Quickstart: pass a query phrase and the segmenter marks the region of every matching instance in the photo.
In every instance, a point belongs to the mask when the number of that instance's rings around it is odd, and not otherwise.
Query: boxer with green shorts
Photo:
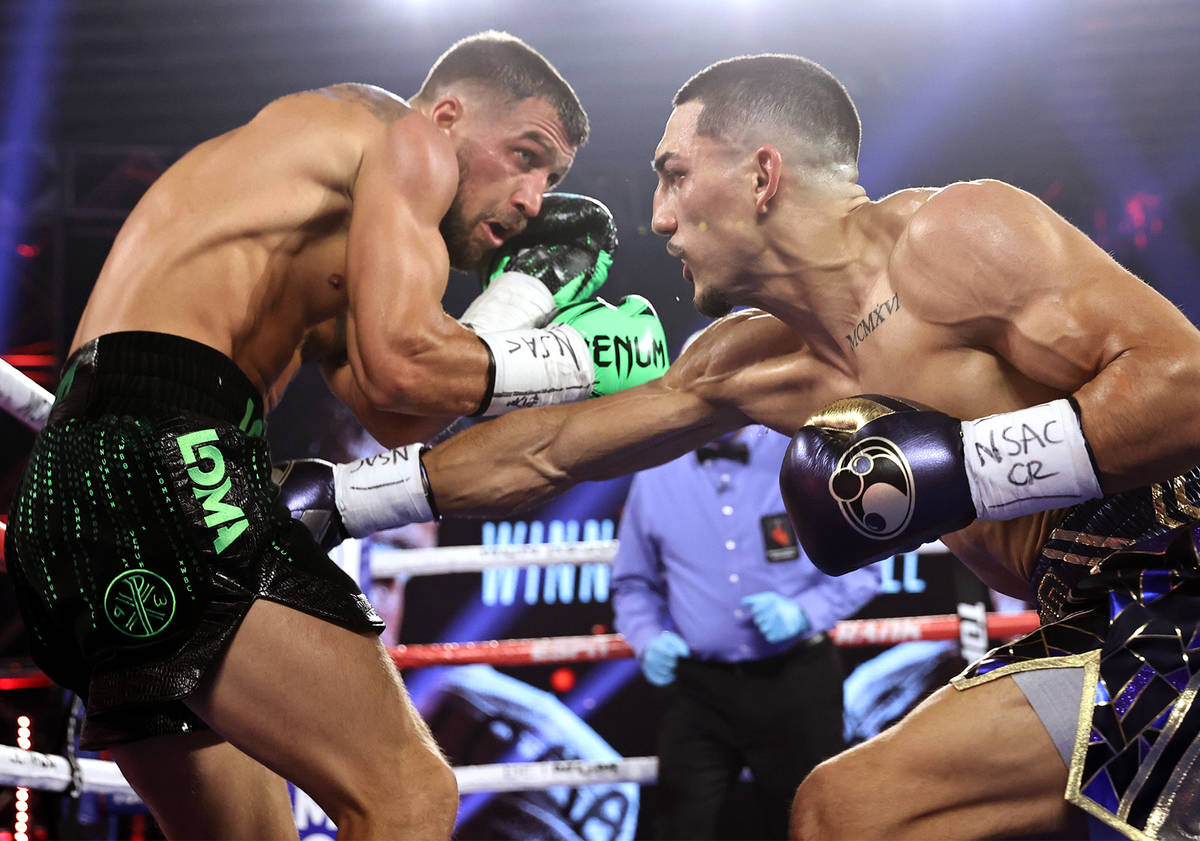
[[[191,149],[150,186],[120,230],[76,327],[56,404],[34,448],[7,530],[8,564],[40,666],[86,699],[85,745],[107,748],[169,838],[256,838],[296,836],[285,779],[303,789],[336,822],[339,838],[447,838],[457,811],[457,784],[378,638],[381,623],[354,583],[334,567],[276,489],[262,423],[302,363],[317,363],[331,390],[384,446],[396,448],[382,505],[403,504],[415,516],[432,516],[420,470],[420,445],[453,418],[577,400],[657,376],[664,364],[608,375],[595,355],[597,320],[588,303],[606,277],[618,239],[610,212],[596,199],[549,191],[564,178],[588,132],[588,120],[574,92],[544,57],[515,37],[487,31],[447,49],[409,102],[370,84],[335,85],[278,98],[242,125]],[[641,351],[663,344],[652,306],[632,299],[605,312],[603,334],[657,334]],[[478,273],[486,287],[459,320],[441,306],[452,267]],[[307,477],[299,468],[280,477],[294,494]]]

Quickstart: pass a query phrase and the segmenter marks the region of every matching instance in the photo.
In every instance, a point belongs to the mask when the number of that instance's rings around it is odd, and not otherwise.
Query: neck
[[[892,249],[875,236],[867,217],[872,204],[861,187],[854,183],[835,195],[825,189],[814,201],[781,203],[766,221],[766,246],[748,284],[747,303],[774,314],[802,335],[815,354],[842,367],[852,363],[852,351],[843,339],[848,329],[858,322],[872,302],[868,300]]]

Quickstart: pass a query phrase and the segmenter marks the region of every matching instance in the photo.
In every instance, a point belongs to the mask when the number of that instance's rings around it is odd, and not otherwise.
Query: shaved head
[[[856,173],[862,125],[856,109],[842,83],[821,65],[796,55],[764,54],[738,57],[714,63],[692,77],[677,92],[672,103],[676,107],[695,100],[704,106],[697,124],[698,135],[718,138],[736,145],[758,145],[769,143],[797,153],[803,162],[814,167],[852,167]]]

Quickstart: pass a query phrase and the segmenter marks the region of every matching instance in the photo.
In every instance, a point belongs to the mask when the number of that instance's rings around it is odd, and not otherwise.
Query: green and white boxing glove
[[[568,325],[583,335],[591,354],[595,379],[591,396],[603,396],[653,380],[663,375],[669,366],[665,335],[660,321],[651,303],[641,295],[627,295],[615,306],[601,298],[576,304],[566,308],[554,318],[554,323]]]
[[[617,233],[611,213],[604,204],[590,197],[566,193],[552,193],[544,195],[540,214],[530,221],[525,229],[498,249],[483,277],[483,292],[469,305],[459,322],[476,332],[544,326],[556,311],[591,297],[605,281],[617,246]]]
[[[662,375],[669,365],[665,335],[652,305],[642,296],[629,295],[615,306],[601,299],[578,303],[563,310],[548,327],[540,329],[510,330],[478,334],[490,353],[489,389],[477,414],[494,415],[521,408],[571,402],[593,396],[600,396],[638,385]]]

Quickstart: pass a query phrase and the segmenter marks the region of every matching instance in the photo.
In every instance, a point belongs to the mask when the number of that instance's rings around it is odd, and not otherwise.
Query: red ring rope
[[[599,635],[399,646],[389,650],[393,662],[401,669],[425,666],[482,663],[500,666],[549,664],[555,663],[620,659],[635,656],[621,634]],[[849,620],[840,621],[830,635],[839,646],[885,646],[908,641],[950,640],[958,638],[960,621],[957,615],[928,616]],[[994,639],[1004,639],[1034,630],[1040,624],[1035,611],[1009,614],[989,614],[987,619],[988,637]]]

